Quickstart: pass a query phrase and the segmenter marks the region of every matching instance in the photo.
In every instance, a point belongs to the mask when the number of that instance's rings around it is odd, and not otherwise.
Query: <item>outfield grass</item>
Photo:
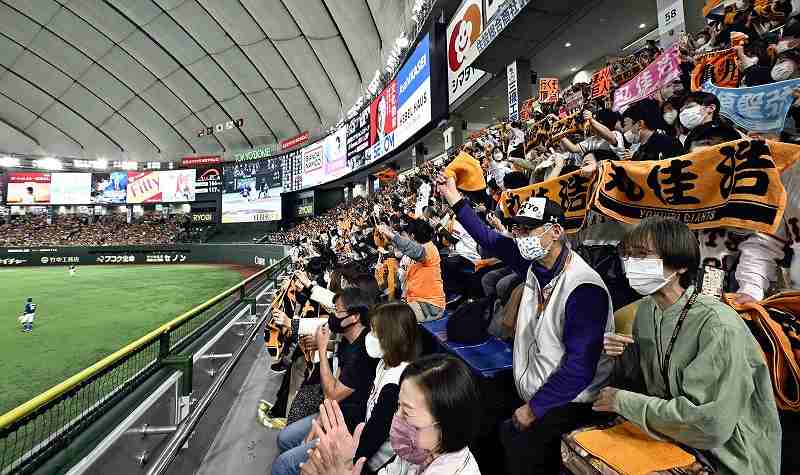
[[[65,379],[185,311],[241,281],[241,273],[229,267],[208,265],[156,266],[96,266],[81,266],[74,277],[69,276],[66,267],[51,267],[0,269],[0,415]],[[32,297],[38,305],[33,333],[23,333],[17,318],[22,312],[26,297]]]

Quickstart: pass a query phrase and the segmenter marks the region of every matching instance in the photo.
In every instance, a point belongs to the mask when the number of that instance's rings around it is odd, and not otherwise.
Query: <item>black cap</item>
[[[510,218],[513,224],[517,224],[531,228],[537,228],[545,224],[550,223],[564,225],[564,212],[560,205],[553,201],[542,197],[531,197],[523,203],[516,215]]]

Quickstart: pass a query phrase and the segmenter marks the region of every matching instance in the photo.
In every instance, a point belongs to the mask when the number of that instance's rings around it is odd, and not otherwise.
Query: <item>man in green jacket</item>
[[[716,466],[717,473],[743,475],[778,475],[780,471],[781,449],[781,430],[768,367],[757,343],[745,324],[734,310],[715,298],[699,294],[692,285],[699,267],[699,247],[695,237],[685,224],[673,219],[647,218],[627,234],[622,243],[625,271],[632,288],[647,297],[643,299],[637,311],[632,335],[606,334],[604,349],[610,356],[619,356],[618,365],[631,391],[607,386],[594,404],[594,410],[620,414],[655,438],[671,440],[697,450]]]

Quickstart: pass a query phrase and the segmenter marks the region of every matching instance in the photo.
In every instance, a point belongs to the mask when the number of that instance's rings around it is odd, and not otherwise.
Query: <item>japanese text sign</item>
[[[710,81],[717,86],[733,88],[738,87],[740,78],[740,73],[738,56],[734,48],[729,48],[724,50],[716,51],[704,54],[695,59],[695,66],[691,75],[691,87],[692,91],[696,91],[700,89],[705,82]]]
[[[679,78],[681,72],[677,44],[663,52],[649,65],[632,79],[621,86],[615,91],[614,96],[613,110],[617,111],[630,104],[651,96],[665,85]]]
[[[758,132],[773,132],[778,133],[783,130],[786,116],[795,98],[792,95],[792,90],[800,86],[800,78],[757,86],[737,88],[725,88],[716,86],[709,81],[703,85],[702,90],[716,95],[720,102],[720,113],[736,124],[749,131]]]
[[[593,73],[591,80],[591,99],[599,97],[603,97],[609,94],[611,90],[611,66],[607,66]]]
[[[558,78],[539,78],[539,103],[554,103],[558,101],[559,93],[559,82]]]

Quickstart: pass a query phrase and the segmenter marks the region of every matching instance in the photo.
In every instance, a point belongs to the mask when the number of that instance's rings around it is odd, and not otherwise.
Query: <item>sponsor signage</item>
[[[381,138],[393,132],[397,124],[397,92],[396,81],[392,80],[381,92],[370,105],[370,145],[378,143]]]
[[[51,177],[51,204],[83,204],[90,203],[90,195],[92,183],[92,177],[91,173],[53,173]]]
[[[204,165],[217,164],[222,163],[222,157],[217,155],[212,155],[210,156],[188,157],[182,158],[180,162],[181,167],[188,168],[192,168],[197,166]]]
[[[19,265],[27,263],[27,259],[10,258],[6,258],[4,259],[0,259],[0,265]]]
[[[515,61],[507,65],[507,93],[508,111],[509,121],[517,121],[519,117],[519,105],[517,85],[517,62]]]
[[[183,254],[148,254],[145,258],[145,263],[182,263],[187,260],[187,256]]]
[[[80,257],[76,256],[44,256],[40,258],[40,262],[45,265],[54,264],[58,265],[69,264],[75,264],[80,263]]]
[[[7,204],[48,204],[51,200],[51,175],[48,173],[36,172],[14,172],[8,174],[8,183]]]
[[[352,170],[358,169],[366,163],[365,154],[370,145],[370,108],[366,108],[347,123],[347,167]]]
[[[112,172],[110,173],[99,173],[92,174],[92,178],[90,196],[90,203],[103,204],[126,204],[128,179],[128,172]]]
[[[203,137],[208,135],[212,135],[235,129],[241,129],[244,124],[244,118],[224,122],[216,124],[210,127],[203,128],[198,131],[198,137]]]
[[[487,0],[486,11],[487,22],[485,27],[479,37],[469,49],[465,56],[464,64],[467,66],[471,65],[478,56],[485,51],[502,32],[516,17],[531,0],[495,0],[491,1]]]
[[[146,203],[179,202],[195,201],[195,195],[196,169],[191,169],[181,170],[137,172],[128,172],[127,197],[127,203],[131,204]]]
[[[286,150],[305,143],[309,140],[309,132],[305,131],[298,135],[289,139],[284,140],[280,142],[280,146],[281,150]]]
[[[191,213],[191,221],[194,223],[214,223],[214,213],[210,212],[206,213]]]
[[[211,199],[215,197],[210,195],[216,195],[222,192],[222,164],[215,165],[196,166],[196,181],[195,185],[196,195],[196,200]]]
[[[274,152],[274,145],[268,145],[246,151],[233,154],[234,161],[242,161],[255,160],[272,156]]]
[[[482,0],[465,0],[453,17],[447,28],[448,95],[451,105],[483,77],[486,73],[479,69],[464,65],[466,54],[469,49],[479,37],[483,30]],[[495,0],[495,4],[499,4],[499,0]]]

